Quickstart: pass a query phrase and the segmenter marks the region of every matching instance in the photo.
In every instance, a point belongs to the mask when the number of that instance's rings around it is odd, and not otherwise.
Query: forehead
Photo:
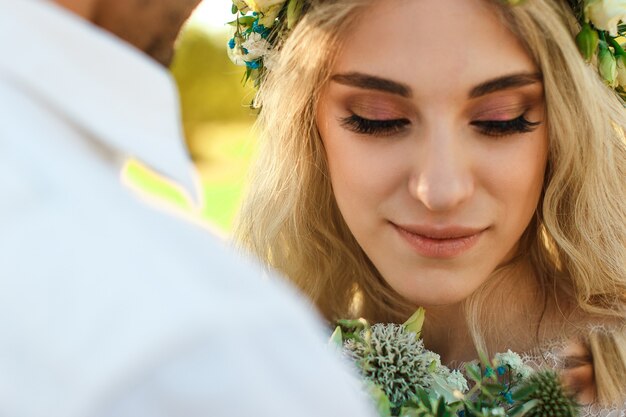
[[[337,59],[334,73],[360,72],[398,81],[410,86],[416,97],[434,95],[466,96],[472,87],[484,81],[513,73],[536,72],[536,66],[520,42],[505,25],[489,2],[481,0],[373,0],[344,38],[343,48]]]

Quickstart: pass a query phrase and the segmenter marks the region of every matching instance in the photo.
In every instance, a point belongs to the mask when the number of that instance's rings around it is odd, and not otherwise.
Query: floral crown
[[[235,28],[234,36],[228,41],[228,54],[234,64],[246,67],[245,81],[252,79],[258,88],[267,70],[271,70],[275,59],[275,53],[290,31],[298,21],[308,5],[307,0],[233,0],[232,12],[237,18],[229,24]],[[615,89],[622,98],[626,98],[626,53],[618,41],[626,41],[626,0],[568,0],[582,27],[576,38],[576,42],[582,55],[587,62],[595,61],[600,75],[607,85]],[[525,0],[501,0],[512,6],[523,3]]]
[[[245,81],[252,79],[258,87],[267,70],[271,69],[275,58],[275,52],[289,32],[298,21],[305,8],[305,0],[233,0],[232,13],[236,15],[236,19],[228,23],[235,28],[234,36],[228,41],[228,54],[232,62],[237,65],[246,67]]]

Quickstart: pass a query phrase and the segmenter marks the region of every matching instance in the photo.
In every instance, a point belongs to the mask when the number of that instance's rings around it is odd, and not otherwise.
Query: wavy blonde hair
[[[244,247],[284,274],[307,294],[329,321],[341,317],[362,316],[374,321],[403,321],[415,307],[389,287],[357,243],[343,220],[332,193],[324,150],[315,121],[317,103],[327,82],[344,34],[373,0],[313,0],[309,9],[282,47],[275,68],[269,73],[258,94],[257,103],[262,109],[257,124],[260,142],[259,157],[253,167],[249,189],[240,212],[235,234]],[[521,256],[528,256],[547,298],[566,299],[585,315],[622,323],[626,316],[626,143],[624,137],[626,114],[622,103],[582,59],[573,41],[579,26],[566,2],[551,0],[528,0],[522,6],[508,7],[497,1],[489,1],[503,21],[526,47],[543,74],[549,138],[549,159],[542,198],[535,217],[522,238]],[[620,330],[611,337],[595,332],[588,339],[596,364],[599,400],[606,403],[626,397],[626,386],[601,381],[620,381],[626,373],[626,332]],[[479,290],[466,303],[467,320],[477,348],[487,351],[483,336],[487,322],[482,300],[487,292]],[[506,266],[493,274],[506,274]]]

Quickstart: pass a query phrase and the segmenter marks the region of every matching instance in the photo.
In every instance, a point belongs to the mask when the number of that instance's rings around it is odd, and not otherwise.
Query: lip
[[[439,227],[429,226],[400,225],[391,223],[399,234],[409,245],[413,249],[421,255],[425,257],[437,259],[448,259],[457,257],[468,251],[478,243],[486,228],[477,228],[457,226]]]

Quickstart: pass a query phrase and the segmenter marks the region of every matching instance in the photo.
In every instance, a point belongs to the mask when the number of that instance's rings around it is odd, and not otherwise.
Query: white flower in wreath
[[[248,5],[245,0],[232,0],[233,3],[241,13],[245,13],[244,14],[250,11],[250,7]]]
[[[278,55],[275,51],[271,51],[265,55],[263,59],[263,64],[266,69],[270,71],[271,71],[275,68],[276,68],[278,61]]]
[[[626,22],[626,0],[588,0],[585,9],[585,14],[588,20],[590,20],[597,29],[608,31],[611,36],[617,36],[618,32],[617,28],[620,21]]]
[[[281,4],[277,4],[268,8],[264,12],[260,12],[262,16],[260,18],[258,22],[267,28],[271,28],[274,25],[275,21],[283,6],[282,2]]]
[[[240,45],[234,38],[229,41],[227,49],[227,53],[229,58],[235,65],[242,66],[246,66],[245,54]]]
[[[267,55],[271,49],[271,45],[267,40],[263,38],[261,34],[253,32],[249,35],[248,39],[243,42],[242,45],[245,54],[244,57],[246,61],[254,61]]]
[[[271,28],[275,22],[276,19],[286,1],[287,0],[232,0],[233,3],[241,13],[245,14],[250,11],[253,11],[259,14],[259,23],[267,28]]]
[[[271,8],[277,5],[282,6],[286,0],[237,0],[242,1],[246,3],[251,10],[261,13],[264,13]]]

